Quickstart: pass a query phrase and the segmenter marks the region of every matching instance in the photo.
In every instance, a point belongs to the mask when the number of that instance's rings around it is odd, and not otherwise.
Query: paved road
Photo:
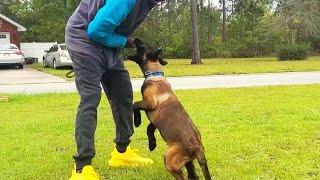
[[[174,89],[192,89],[215,88],[247,87],[256,86],[288,85],[305,84],[320,84],[320,72],[291,72],[289,73],[272,73],[258,74],[236,75],[225,75],[190,77],[185,77],[167,78]],[[24,70],[0,70],[0,93],[20,93],[33,94],[40,93],[63,92],[76,92],[76,88],[74,82],[68,82],[63,79],[30,69]],[[134,91],[139,91],[144,79],[132,79],[132,82]]]

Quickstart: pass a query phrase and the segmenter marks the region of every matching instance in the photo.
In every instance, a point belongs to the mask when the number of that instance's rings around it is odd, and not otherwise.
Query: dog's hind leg
[[[209,171],[207,163],[203,149],[201,150],[197,153],[196,157],[201,168],[205,178],[205,180],[210,180],[212,179]]]
[[[172,175],[177,179],[175,180],[184,180],[186,179],[181,169],[186,163],[187,162],[191,160],[185,155],[185,154],[182,148],[178,145],[173,145],[168,148],[164,156],[165,165],[167,169],[170,173]]]
[[[154,124],[150,123],[147,128],[147,132],[149,143],[149,150],[152,151],[156,148],[156,138],[154,134],[156,129],[156,126]]]
[[[198,180],[199,178],[196,173],[195,168],[195,167],[192,161],[190,161],[186,163],[186,166],[185,164],[188,174],[188,179],[191,180]]]

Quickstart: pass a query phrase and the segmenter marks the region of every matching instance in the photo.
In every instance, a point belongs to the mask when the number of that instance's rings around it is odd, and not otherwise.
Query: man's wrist
[[[126,47],[130,48],[134,48],[135,47],[134,44],[135,38],[131,36],[128,36],[127,39],[127,43]]]

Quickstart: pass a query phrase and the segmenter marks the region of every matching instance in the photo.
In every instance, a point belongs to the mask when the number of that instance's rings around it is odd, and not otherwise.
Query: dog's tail
[[[208,168],[207,160],[206,160],[203,148],[197,153],[196,157],[201,168],[205,178],[205,180],[210,180],[212,179]]]

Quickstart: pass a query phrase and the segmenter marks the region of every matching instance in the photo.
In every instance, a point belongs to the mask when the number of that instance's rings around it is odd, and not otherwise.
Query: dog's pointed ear
[[[160,64],[164,66],[168,64],[169,63],[162,58],[160,56],[162,52],[162,49],[158,49],[154,54],[153,56],[155,60],[156,58],[158,60]]]
[[[159,58],[162,52],[162,49],[157,49],[157,50],[154,54],[154,58],[157,59]]]
[[[136,62],[137,62],[137,56],[136,55],[134,56],[128,56],[124,59],[126,60],[130,60]]]
[[[158,59],[159,63],[163,66],[167,65],[169,63],[167,61],[160,57]]]
[[[127,56],[125,60],[137,61],[135,60],[137,59],[136,56]]]

